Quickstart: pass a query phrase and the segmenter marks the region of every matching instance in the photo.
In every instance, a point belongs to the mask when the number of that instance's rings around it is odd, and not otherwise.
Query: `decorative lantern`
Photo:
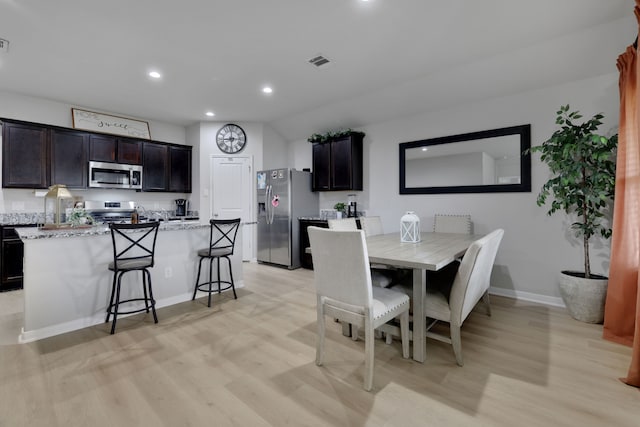
[[[65,200],[73,200],[73,197],[66,187],[65,185],[58,184],[50,187],[49,190],[45,196],[44,215],[44,229],[59,228],[63,223],[63,215],[65,212]],[[54,221],[52,223],[48,221]]]
[[[420,242],[420,220],[418,216],[412,211],[407,211],[405,215],[402,216],[401,221],[400,228],[401,242],[406,242],[415,243]]]

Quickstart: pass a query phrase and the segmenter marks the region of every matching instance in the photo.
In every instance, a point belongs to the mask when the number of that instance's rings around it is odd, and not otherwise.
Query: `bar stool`
[[[241,218],[234,219],[210,219],[210,240],[209,247],[199,250],[197,255],[200,257],[198,271],[192,300],[195,300],[197,291],[208,292],[208,307],[211,307],[211,294],[216,291],[220,294],[222,290],[233,289],[234,299],[237,299],[234,283],[230,256],[233,254],[237,232],[240,224]],[[221,280],[220,271],[220,258],[224,258],[228,261],[229,275],[230,280]],[[209,281],[200,283],[200,276],[202,264],[204,259],[209,259]],[[217,260],[217,280],[212,280],[212,265],[214,260]],[[217,289],[213,288],[213,283],[217,284]],[[226,287],[221,286],[226,283]]]
[[[109,264],[108,269],[114,272],[110,301],[108,306],[105,323],[109,322],[110,317],[113,313],[113,320],[110,334],[114,334],[118,314],[128,314],[151,310],[154,318],[154,323],[158,323],[152,289],[151,276],[149,270],[154,264],[155,247],[159,222],[137,224],[109,224],[113,245],[114,261]],[[120,301],[121,282],[123,274],[132,271],[142,271],[143,297],[132,298]],[[142,300],[145,306],[141,308],[133,308],[127,311],[120,311],[120,304],[128,303]]]

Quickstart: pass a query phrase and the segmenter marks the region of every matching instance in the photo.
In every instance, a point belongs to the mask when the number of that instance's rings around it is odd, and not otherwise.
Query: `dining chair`
[[[464,254],[455,277],[448,287],[432,286],[428,283],[424,300],[424,310],[427,322],[426,333],[427,338],[435,339],[452,345],[457,364],[463,366],[461,339],[461,326],[481,298],[486,306],[488,316],[491,316],[491,311],[488,290],[490,286],[490,277],[498,249],[504,234],[504,229],[497,229],[472,243]],[[438,321],[449,322],[450,336],[445,336],[430,331]],[[399,284],[391,289],[406,292],[411,288]]]
[[[457,233],[472,234],[472,224],[470,215],[456,215],[434,214],[433,230],[434,232],[453,233]]]
[[[359,218],[361,227],[367,237],[377,235],[384,234],[381,218],[378,216],[368,216]]]
[[[192,300],[194,300],[198,291],[204,292],[208,292],[208,307],[211,307],[211,299],[212,293],[217,292],[219,295],[223,290],[232,289],[234,297],[237,300],[233,276],[232,265],[230,257],[233,255],[237,233],[241,222],[241,218],[233,219],[210,219],[210,233],[209,246],[198,251],[199,261],[198,270]],[[202,263],[204,259],[209,259],[209,280],[200,284],[200,278]],[[228,266],[229,280],[221,280],[220,259],[226,259]],[[214,260],[217,261],[217,274],[214,281],[212,274]],[[227,286],[222,287],[223,284]]]
[[[364,329],[365,343],[365,362],[364,389],[370,391],[373,386],[374,358],[374,330],[390,320],[397,318],[400,323],[400,332],[402,343],[402,358],[409,358],[409,297],[401,292],[372,286],[370,268],[364,233],[362,230],[348,231],[339,231],[311,226],[308,230],[313,256],[314,276],[317,298],[317,330],[316,365],[321,366],[324,360],[325,334],[326,330],[325,315],[352,324]]]
[[[394,277],[390,272],[381,271],[382,269],[377,269],[378,266],[374,266],[372,272],[372,282],[374,286],[386,288],[392,285]],[[344,219],[329,219],[328,221],[329,229],[333,230],[350,231],[356,231],[358,228],[355,218],[346,218]],[[364,217],[360,217],[361,228],[363,226],[363,222]],[[365,234],[366,236],[366,229]]]
[[[328,224],[329,228],[335,230],[353,231],[358,229],[357,224],[355,218],[351,217],[352,218],[334,219],[329,219]]]
[[[144,311],[149,312],[150,308],[153,315],[154,323],[158,323],[152,287],[151,275],[149,269],[154,266],[155,249],[159,222],[138,224],[119,224],[113,223],[109,225],[112,239],[113,255],[113,262],[109,263],[108,267],[113,273],[112,288],[105,323],[109,322],[111,314],[113,318],[110,333],[114,334],[117,320],[119,315],[136,313]],[[142,275],[142,296],[133,297],[121,300],[121,289],[122,275],[132,271],[140,271]],[[120,304],[125,304],[127,312],[121,310]],[[143,302],[145,306],[131,304]]]

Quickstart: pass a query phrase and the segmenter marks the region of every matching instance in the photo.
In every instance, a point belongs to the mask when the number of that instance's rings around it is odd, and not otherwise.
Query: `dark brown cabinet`
[[[123,163],[124,164],[133,164],[138,165],[142,164],[142,150],[143,142],[138,140],[134,140],[106,135],[90,134],[90,160],[95,161]]]
[[[192,173],[191,169],[192,161],[192,151],[191,147],[169,146],[169,191],[174,192],[191,193],[191,179]]]
[[[168,187],[168,162],[169,158],[167,145],[148,142],[143,143],[143,191],[167,191]]]
[[[188,193],[192,192],[192,147],[161,142],[148,141],[26,122],[10,119],[0,119],[2,127],[2,188],[16,188],[45,189],[54,184],[62,184],[75,189],[88,188],[88,161],[110,162],[143,165],[143,191],[154,191]]]
[[[48,150],[49,131],[47,127],[33,124],[13,123],[4,121],[2,124],[3,176],[2,188],[48,188],[49,163]]]
[[[314,143],[312,148],[313,178],[313,191],[363,190],[363,134],[354,134],[346,137],[339,138],[323,143]]]
[[[70,188],[87,188],[88,172],[88,161],[87,163],[89,140],[88,136],[85,132],[57,129],[52,129],[50,137],[51,178],[49,182],[51,185],[56,184],[63,184]]]

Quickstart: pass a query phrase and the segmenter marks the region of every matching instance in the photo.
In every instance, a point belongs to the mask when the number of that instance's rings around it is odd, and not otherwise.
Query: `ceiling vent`
[[[10,41],[0,38],[0,52],[4,52],[4,53],[8,52],[9,42]]]
[[[310,64],[316,68],[326,68],[331,62],[329,59],[324,56],[320,54],[319,54],[314,57],[308,60],[309,65]]]

